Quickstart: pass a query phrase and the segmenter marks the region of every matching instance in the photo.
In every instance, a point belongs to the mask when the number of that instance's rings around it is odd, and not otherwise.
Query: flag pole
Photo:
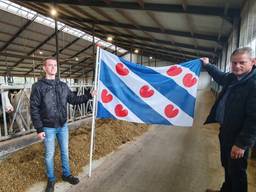
[[[93,151],[93,147],[95,126],[96,112],[96,103],[98,94],[97,85],[98,87],[98,77],[99,63],[100,53],[100,49],[98,45],[97,50],[96,60],[95,71],[94,86],[94,90],[96,90],[97,92],[93,99],[93,106],[92,121],[91,134],[90,151],[89,168],[89,177],[91,177],[92,167],[92,161]]]

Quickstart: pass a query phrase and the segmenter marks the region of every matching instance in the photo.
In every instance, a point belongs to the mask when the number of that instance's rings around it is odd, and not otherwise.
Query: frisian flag
[[[105,118],[118,119],[133,122],[149,124],[159,124],[181,126],[192,126],[193,122],[197,88],[201,66],[201,61],[198,59],[175,65],[160,67],[148,67],[130,62],[122,58],[101,49],[99,51],[99,66],[97,110],[97,118]]]

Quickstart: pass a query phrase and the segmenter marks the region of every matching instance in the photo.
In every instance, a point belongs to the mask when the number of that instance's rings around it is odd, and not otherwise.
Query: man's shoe
[[[55,181],[50,181],[48,180],[45,192],[54,192],[54,189]]]
[[[220,192],[220,190],[216,190],[208,189],[204,192]]]
[[[63,181],[69,182],[70,184],[75,185],[79,183],[79,179],[78,178],[71,175],[69,176],[62,176]]]

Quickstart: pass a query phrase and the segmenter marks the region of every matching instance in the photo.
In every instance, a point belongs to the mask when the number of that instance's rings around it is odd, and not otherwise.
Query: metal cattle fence
[[[30,133],[35,132],[35,130],[32,124],[30,116],[30,112],[29,108],[30,102],[31,84],[24,84],[22,85],[0,85],[0,91],[1,95],[0,102],[0,141],[1,141]],[[86,103],[77,105],[73,105],[67,104],[67,122],[69,123],[89,117],[92,113],[93,105],[93,100],[90,100]],[[83,95],[86,91],[90,91],[93,85],[83,84],[76,84],[70,86],[71,91],[75,94],[79,95]]]

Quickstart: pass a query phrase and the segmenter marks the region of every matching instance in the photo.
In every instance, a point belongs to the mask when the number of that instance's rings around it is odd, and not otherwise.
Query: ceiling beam
[[[169,12],[178,13],[184,13],[202,15],[214,16],[218,16],[223,17],[223,13],[224,7],[203,6],[191,5],[187,6],[186,12],[185,10],[184,12],[182,5],[178,4],[172,4],[148,3],[144,3],[142,8],[137,2],[133,2],[111,1],[106,1],[110,3],[107,3],[103,1],[87,0],[88,1],[75,0],[69,1],[71,0],[36,0],[38,1],[32,0],[23,0],[22,2],[48,3],[65,4],[83,6],[90,6],[106,8],[124,9],[135,10],[154,11],[171,13]],[[229,9],[227,16],[228,18],[229,19],[240,15],[240,10],[238,9],[232,8],[234,9]]]
[[[86,71],[86,72],[81,75],[76,76],[75,78],[79,78],[84,75],[92,71],[94,69],[92,68]],[[130,52],[126,52],[124,53],[123,53],[117,57],[122,57],[128,53]],[[74,72],[73,73],[73,74],[77,73],[77,72],[82,70],[82,68],[80,68],[80,69]],[[89,67],[93,64],[95,63],[93,62],[91,63],[89,63],[87,67]]]
[[[59,54],[61,54],[63,51],[71,46],[81,39],[84,35],[82,35],[82,36],[75,39],[69,43],[59,50]],[[54,57],[56,54],[55,52],[52,56]]]
[[[64,60],[67,62],[71,59],[77,56],[83,52],[87,50],[92,47],[93,44],[90,44],[90,45],[81,50],[67,59],[68,60]],[[33,73],[33,69],[31,69],[27,74],[31,73],[32,71]],[[36,70],[41,64],[37,65],[35,67]],[[67,70],[69,70],[68,68]]]
[[[155,37],[153,40],[150,38],[138,36],[128,35],[130,34],[119,33],[108,31],[106,31],[107,34],[112,35],[115,37],[113,38],[122,39],[123,37],[128,39],[129,41],[133,42],[133,40],[139,40],[143,42],[143,41],[151,43],[154,43],[166,45],[170,45],[174,46],[178,48],[179,51],[181,50],[179,48],[183,48],[195,50],[195,48],[193,45],[181,43],[176,42],[175,45],[173,45],[173,42],[171,41],[159,39],[155,39]],[[215,56],[216,56],[217,53],[214,52],[214,48],[202,46],[198,46],[196,50],[202,51],[206,53],[206,55],[209,54]],[[102,34],[102,31],[98,30],[95,30],[96,34],[95,35],[100,38],[103,39],[107,38],[106,37],[106,33]],[[77,28],[83,31],[87,31],[90,35],[90,33],[87,28],[79,27]],[[221,49],[221,47],[218,48]],[[74,27],[76,26],[71,26]]]
[[[194,37],[195,31],[193,21],[190,16],[189,14],[185,13],[186,20],[187,22],[188,27],[189,25],[191,36]],[[181,0],[183,9],[185,12],[187,9],[188,3],[187,5],[187,0]],[[193,43],[194,41],[195,50],[198,46],[198,43],[196,38],[193,38]],[[197,52],[199,55],[198,51]]]
[[[92,68],[88,70],[84,73],[81,75],[76,76],[76,78],[79,78],[84,75],[90,72],[91,71],[93,71],[93,66]],[[95,63],[95,61],[88,63],[86,67],[88,68],[89,66]],[[122,57],[123,55],[127,53],[126,51],[126,53],[118,55],[116,54],[118,57]],[[76,73],[80,70],[82,69],[80,69],[76,71],[71,73],[71,74],[75,74]],[[109,52],[113,53],[116,51],[110,51]]]
[[[155,27],[138,25],[134,26],[134,24],[114,22],[110,21],[98,20],[94,20],[86,18],[81,18],[70,16],[64,16],[60,15],[59,18],[63,20],[73,21],[77,22],[81,22],[99,25],[115,27],[127,29],[144,31],[146,32],[150,32],[157,33],[166,34],[178,36],[195,38],[200,39],[212,41],[219,43],[216,39],[217,39],[217,36],[213,35],[210,35],[195,33],[192,37],[190,32],[173,30],[169,29],[165,29],[165,31],[161,31],[159,28]],[[227,37],[221,37],[221,41],[226,41],[227,39]]]
[[[154,14],[154,12],[148,11],[146,11],[146,13],[150,18],[151,20],[155,22],[155,23],[159,28],[161,31],[165,33],[165,28],[156,17]],[[172,37],[170,37],[170,35],[165,34],[167,40],[169,40],[173,43],[171,44],[177,49],[174,51],[178,52],[177,51],[182,54],[183,54],[180,48],[180,47],[175,46],[175,42],[176,43]],[[137,0],[138,4],[143,8],[144,8],[144,1],[142,0]]]
[[[126,28],[133,30],[137,30],[141,31],[147,36],[152,39],[153,39],[153,36],[152,35],[148,33],[149,32],[145,30],[142,28],[143,27],[139,25],[136,20],[134,20],[128,13],[123,10],[121,10],[117,9],[116,11],[127,20],[132,24],[127,24],[130,25],[130,29],[129,27],[124,27],[123,28],[122,23],[117,22],[115,23],[119,26],[117,27],[128,29]]]
[[[112,32],[108,33],[111,34],[115,36],[115,38],[122,40],[121,38],[127,38],[129,40],[134,39],[143,41],[151,43],[157,43],[165,45],[173,45],[171,41],[164,40],[158,39],[154,39],[152,42],[152,39],[144,37],[135,37],[127,34],[123,34],[111,33]],[[197,49],[198,50],[206,52],[210,52],[208,53],[211,54],[215,55],[214,50],[214,48],[202,46],[198,46]],[[195,48],[194,46],[189,44],[179,43],[176,42],[175,45],[182,48],[191,49],[195,50]],[[97,31],[97,35],[101,38],[105,35],[100,34],[100,31]]]
[[[145,41],[152,42],[152,40],[151,38],[143,37],[136,36],[122,33],[118,33],[109,31],[104,31],[104,32],[101,30],[95,29],[95,33],[96,31],[98,35],[101,34],[101,38],[105,39],[107,34],[115,36],[121,36],[123,37],[131,39],[129,40],[136,39],[141,41]],[[61,21],[75,28],[77,28],[90,34],[91,34],[91,30],[90,27],[87,26],[87,28],[85,25],[81,26],[80,23],[74,24],[73,22],[71,25],[71,23],[64,20]],[[193,45],[181,43],[177,43],[177,41],[175,45],[178,49],[180,48],[195,49]],[[167,44],[169,45],[174,43],[171,41],[164,40],[158,39],[154,39],[153,42],[161,44]],[[214,52],[214,48],[211,48],[202,46],[198,46],[197,49],[202,51],[209,52]],[[24,4],[21,5],[25,6],[26,4],[30,4],[31,3],[28,3]],[[220,49],[222,47],[218,45],[218,49]],[[30,7],[31,9],[34,7]],[[42,9],[41,10],[40,12],[42,12]],[[74,8],[76,7],[74,6],[73,6]],[[28,5],[31,6],[33,5]],[[110,1],[109,3],[111,3]],[[42,14],[44,13],[40,13]],[[214,54],[216,54],[215,52]]]
[[[23,59],[23,60],[27,59],[31,60],[42,61],[43,59],[43,57],[34,56],[36,57],[24,55],[12,53],[0,52],[0,56],[15,58]]]
[[[16,38],[31,24],[32,24],[37,17],[37,15],[35,15],[32,19],[27,21],[16,33],[16,34],[12,36],[10,40],[9,39],[7,43],[0,48],[0,52],[3,52]]]
[[[217,40],[218,40],[219,42],[222,35],[225,21],[224,23],[224,21],[226,20],[222,19],[221,25],[219,29]],[[225,8],[223,14],[224,16],[227,15],[229,7],[229,2],[230,4],[229,0],[227,0],[225,3]],[[215,51],[216,53],[217,49],[215,46]]]
[[[213,55],[207,54],[200,54],[198,55],[197,53],[188,51],[173,49],[175,48],[164,47],[156,45],[147,44],[143,43],[135,42],[135,43],[131,45],[135,47],[133,48],[138,48],[139,46],[143,47],[143,46],[152,48],[156,49],[156,55],[158,50],[163,51],[167,51],[171,54],[177,54],[181,56],[185,56],[187,55],[195,57],[201,56],[202,58],[202,56],[213,57]],[[118,43],[122,43],[131,44],[128,40],[122,40],[118,41],[115,41]]]
[[[25,55],[29,56],[39,49],[41,47],[51,39],[54,37],[56,33],[55,32],[53,33],[42,42],[28,53]],[[15,63],[16,64],[12,66],[11,68],[12,70],[14,66],[15,67],[18,65],[23,61],[25,60],[23,59],[21,59]],[[62,31],[65,27],[64,25],[62,28],[57,31],[58,34],[61,30]]]
[[[89,7],[96,12],[98,14],[106,18],[110,21],[115,22],[118,26],[118,23],[116,19],[112,17],[104,11],[99,8],[95,7]],[[128,29],[124,29],[130,34],[136,36],[136,34],[130,30]],[[76,7],[74,6],[73,6],[74,8]],[[109,1],[108,3],[110,3]]]
[[[161,50],[157,50],[154,48],[142,46],[135,46],[139,49],[143,51],[142,53],[142,55],[144,55],[143,53],[147,53],[150,56],[158,56],[158,58],[165,60],[163,59],[167,59],[169,61],[174,61],[175,59],[189,59],[196,58],[196,56],[190,56],[186,55],[186,58],[183,57],[182,55],[174,53],[170,53],[167,51]],[[125,43],[120,42],[116,44],[119,46],[128,49],[130,48],[130,44],[127,44]]]
[[[78,62],[78,63],[71,66],[71,68],[73,68],[77,66],[78,66],[91,58],[92,57],[90,57],[83,59],[83,60]],[[70,68],[68,68],[66,69],[60,73],[62,74],[70,70]]]
[[[75,17],[80,17],[82,16],[76,13],[79,12],[79,13],[84,15],[84,17],[87,17],[91,19],[94,23],[91,23],[100,30],[105,31],[105,29],[99,26],[95,26],[94,24],[97,19],[97,18],[92,15],[89,13],[85,11],[79,7],[76,7],[72,5],[70,7],[75,11],[72,11],[68,9],[65,8],[65,7],[58,5],[55,6],[58,7],[61,13],[65,15],[67,14],[71,15]],[[58,19],[60,19],[59,17],[58,15]],[[92,31],[92,26],[91,29]],[[84,26],[84,23],[83,24]]]

